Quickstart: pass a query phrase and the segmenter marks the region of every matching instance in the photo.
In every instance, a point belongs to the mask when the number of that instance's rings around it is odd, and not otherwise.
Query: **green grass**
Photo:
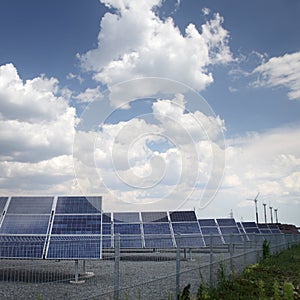
[[[184,298],[185,299],[195,299],[200,300],[204,299],[213,300],[235,300],[239,299],[244,300],[258,300],[281,299],[285,300],[300,299],[300,245],[299,245],[275,255],[266,255],[266,258],[258,264],[252,265],[246,268],[242,275],[229,280],[221,276],[219,280],[218,288],[212,290],[206,287],[200,286],[198,295],[196,297]]]

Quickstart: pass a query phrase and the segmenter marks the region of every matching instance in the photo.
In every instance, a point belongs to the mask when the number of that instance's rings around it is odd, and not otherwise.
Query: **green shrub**
[[[274,300],[281,300],[279,287],[279,283],[276,281],[275,280],[273,284]]]
[[[288,282],[284,282],[283,289],[283,299],[286,300],[293,300],[294,298],[294,287],[292,283]]]
[[[270,242],[265,239],[263,243],[263,259],[265,259],[269,257],[270,255]]]

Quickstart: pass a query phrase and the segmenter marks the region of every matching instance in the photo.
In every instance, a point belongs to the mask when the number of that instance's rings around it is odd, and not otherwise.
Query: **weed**
[[[259,300],[267,300],[266,295],[265,297],[265,293],[264,282],[261,280],[259,280],[258,285],[259,296]]]
[[[191,285],[189,284],[186,286],[185,286],[180,296],[179,297],[180,300],[190,300],[190,289]]]
[[[273,284],[274,300],[281,300],[279,286],[279,284],[277,280],[275,280]]]
[[[288,282],[284,282],[283,289],[283,299],[286,300],[293,300],[294,298],[294,287],[292,283]]]

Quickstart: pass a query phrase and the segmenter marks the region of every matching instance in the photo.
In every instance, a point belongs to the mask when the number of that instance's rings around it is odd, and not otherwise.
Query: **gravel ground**
[[[102,260],[90,260],[85,262],[85,271],[94,273],[94,277],[78,279],[86,282],[74,284],[69,282],[74,279],[74,261],[16,260],[1,260],[0,275],[0,299],[41,299],[45,300],[56,299],[113,299],[114,281],[115,276],[114,261],[109,255]],[[119,286],[119,299],[167,299],[171,295],[175,300],[176,276],[176,253],[129,253],[121,255],[119,270],[120,279]],[[192,260],[181,255],[180,270],[180,285],[181,289],[190,282],[192,294],[196,294],[201,278],[208,281],[210,272],[208,264],[210,257],[208,253],[192,253]],[[233,263],[235,271],[240,271],[245,263],[255,263],[256,253],[243,254],[243,250],[236,250],[235,255],[242,255],[231,261],[227,259],[226,266],[228,271]],[[221,259],[229,258],[229,252],[214,253],[213,259],[216,263],[213,272],[215,276]],[[83,274],[83,264],[79,261],[79,272]]]

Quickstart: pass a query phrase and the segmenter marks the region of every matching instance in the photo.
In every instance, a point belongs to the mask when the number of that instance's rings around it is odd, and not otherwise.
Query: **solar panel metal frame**
[[[216,227],[217,225],[215,219],[198,219],[198,224],[199,222],[200,227]]]

